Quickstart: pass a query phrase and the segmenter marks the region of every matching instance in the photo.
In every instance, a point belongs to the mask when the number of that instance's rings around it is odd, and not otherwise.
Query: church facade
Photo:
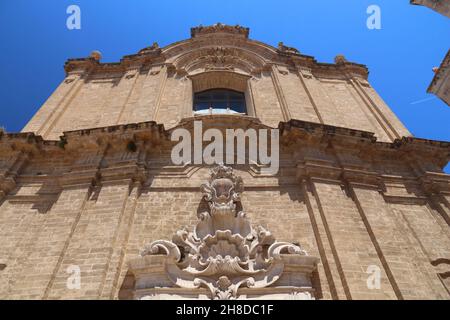
[[[65,65],[66,77],[20,133],[0,132],[0,299],[450,299],[450,176],[442,172],[450,156],[450,143],[413,137],[369,83],[367,67],[336,55],[335,63],[322,63],[282,43],[275,47],[250,39],[248,28],[217,24],[192,28],[190,38],[161,48],[156,43],[114,63],[102,63],[100,53],[94,52],[87,58],[68,60]],[[279,168],[275,174],[266,174],[264,164],[249,161],[235,164],[207,163],[192,161],[174,165],[172,135],[178,129],[194,134],[197,122],[205,129],[228,130],[277,130],[279,137]]]

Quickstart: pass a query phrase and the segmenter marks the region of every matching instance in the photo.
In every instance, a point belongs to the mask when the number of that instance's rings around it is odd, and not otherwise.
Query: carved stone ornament
[[[227,70],[231,71],[234,70],[233,65],[235,61],[235,57],[233,55],[233,51],[228,48],[219,47],[215,48],[208,49],[208,55],[204,59],[208,61],[205,65],[205,71],[220,70]]]
[[[143,54],[151,52],[161,51],[161,50],[158,43],[156,42],[155,42],[150,46],[140,50],[139,53],[139,54]]]
[[[283,42],[279,42],[278,47],[278,51],[279,53],[288,54],[298,55],[300,54],[299,50],[293,47],[286,46]]]
[[[335,63],[338,64],[344,64],[348,61],[347,60],[344,55],[337,55],[335,58]]]
[[[313,299],[314,293],[311,283],[311,274],[316,268],[318,259],[310,256],[298,246],[290,243],[276,241],[272,234],[261,226],[253,228],[242,209],[240,196],[243,191],[243,180],[234,174],[232,168],[220,165],[211,170],[210,180],[201,187],[208,209],[198,214],[199,221],[192,233],[187,228],[178,230],[171,241],[159,240],[147,245],[141,253],[141,257],[130,262],[130,271],[135,275],[135,299],[174,299],[199,298],[225,300],[242,298]]]
[[[232,26],[223,24],[221,23],[216,23],[216,24],[209,26],[203,26],[201,25],[197,27],[191,28],[191,37],[193,38],[200,35],[204,35],[222,32],[223,33],[228,33],[234,35],[240,35],[246,38],[248,38],[250,30],[247,28],[243,27],[239,25]]]

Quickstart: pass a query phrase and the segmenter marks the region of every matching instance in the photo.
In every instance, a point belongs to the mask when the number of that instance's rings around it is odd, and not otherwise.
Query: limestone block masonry
[[[218,24],[191,28],[191,38],[160,48],[156,43],[115,63],[101,63],[98,56],[67,60],[65,79],[20,133],[0,132],[0,299],[46,299],[247,298],[382,299],[450,299],[450,176],[442,172],[450,157],[450,143],[413,137],[368,82],[368,68],[338,55],[334,64],[321,63],[282,43],[275,47],[250,39],[248,28]],[[278,127],[280,134],[280,169],[277,175],[265,175],[258,164],[234,165],[230,168],[190,164],[175,166],[170,157],[173,146],[170,135],[177,127],[192,131],[195,120],[202,120],[204,128],[257,129]],[[193,109],[194,94],[210,89],[227,89],[244,93],[246,113],[196,114]],[[231,232],[197,225],[213,219],[216,204],[241,227]],[[171,269],[187,277],[183,284],[172,283],[170,272],[160,272],[170,258]],[[203,233],[190,251],[180,247],[182,240]],[[177,244],[169,250],[147,246],[159,240]],[[223,190],[232,186],[234,193],[215,198],[206,191]],[[257,278],[266,272],[276,276],[270,283]],[[240,283],[234,276],[243,273],[252,278]],[[216,271],[203,269],[205,262],[215,264]],[[67,285],[78,275],[79,287]],[[200,282],[191,275],[196,272],[205,276]]]

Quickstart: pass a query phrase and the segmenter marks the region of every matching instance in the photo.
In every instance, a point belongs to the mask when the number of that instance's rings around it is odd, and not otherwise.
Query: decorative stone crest
[[[151,52],[160,52],[161,50],[158,43],[156,42],[152,42],[154,43],[150,46],[140,50],[139,53],[139,54],[143,54]]]
[[[335,60],[335,63],[338,64],[344,64],[348,61],[347,60],[344,55],[337,55],[334,60]]]
[[[245,37],[246,38],[248,38],[250,30],[249,28],[246,28],[239,25],[232,26],[228,25],[225,25],[221,23],[219,23],[209,26],[203,26],[201,25],[197,27],[191,28],[191,34],[192,38],[197,37],[195,36],[201,35],[221,32],[224,33],[229,33],[235,35],[241,35]]]
[[[171,241],[159,240],[147,245],[141,254],[142,258],[130,263],[131,270],[137,278],[138,287],[141,279],[145,279],[144,283],[149,284],[149,275],[139,271],[147,268],[142,259],[151,259],[145,261],[152,264],[151,257],[164,257],[164,272],[174,287],[192,290],[191,294],[195,294],[195,289],[206,288],[209,292],[208,297],[212,299],[237,299],[240,295],[240,290],[247,288],[247,294],[273,285],[282,277],[287,263],[297,262],[302,271],[298,278],[305,282],[305,270],[307,271],[306,282],[310,286],[308,278],[316,266],[317,259],[309,256],[299,246],[289,243],[277,242],[270,232],[261,227],[253,228],[242,209],[240,196],[244,189],[242,179],[234,174],[232,168],[220,165],[211,170],[210,180],[201,187],[204,200],[208,203],[207,210],[198,214],[199,222],[191,233],[185,228],[177,232]],[[292,285],[288,290],[291,295],[298,292]],[[291,273],[290,278],[294,278]]]
[[[279,53],[291,55],[289,54],[298,55],[300,54],[299,50],[293,47],[289,47],[285,45],[284,44],[283,42],[279,42],[278,47],[278,51]]]

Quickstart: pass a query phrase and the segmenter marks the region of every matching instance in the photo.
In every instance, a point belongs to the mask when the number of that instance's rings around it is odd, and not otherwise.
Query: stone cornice
[[[420,179],[421,182],[425,190],[429,193],[436,193],[444,191],[449,192],[450,192],[450,175],[440,173],[430,172],[425,172],[423,176]]]
[[[342,180],[375,186],[381,185],[381,173],[374,172],[374,168],[364,164],[367,160],[382,161],[392,158],[401,163],[417,162],[419,166],[412,178],[433,190],[445,190],[448,186],[449,176],[440,172],[431,172],[425,167],[421,168],[420,163],[429,163],[441,168],[445,166],[450,157],[450,142],[439,141],[408,137],[396,140],[392,143],[378,142],[373,133],[364,131],[296,120],[279,123],[281,147],[294,152],[300,152],[304,149],[311,148],[328,155],[324,158],[319,156],[300,154],[297,168],[300,175],[333,180]],[[72,171],[64,174],[61,179],[62,185],[74,185],[96,180],[100,177],[113,181],[131,179],[142,182],[145,178],[145,154],[154,150],[168,150],[173,143],[170,139],[171,130],[166,130],[163,125],[153,122],[146,122],[65,132],[59,141],[46,141],[32,133],[3,133],[0,137],[0,160],[10,159],[18,154],[43,156],[80,158],[76,156],[82,151],[86,159],[72,164]],[[268,128],[256,119],[244,116],[217,116],[211,115],[200,118],[205,122],[204,129],[228,122],[232,127],[249,128]],[[178,126],[189,130],[197,117],[182,120]],[[5,189],[10,189],[14,182],[4,176]],[[126,158],[115,156],[122,153],[127,154]],[[103,158],[107,164],[106,168],[101,164]]]
[[[295,129],[315,135],[334,137],[340,137],[367,143],[372,143],[380,148],[398,149],[407,150],[419,150],[419,149],[431,151],[432,150],[445,150],[450,153],[450,142],[412,137],[403,137],[399,139],[395,139],[392,143],[386,142],[378,142],[374,133],[360,130],[321,124],[299,120],[291,120],[287,122],[281,122],[279,126],[281,136],[282,136]]]
[[[69,59],[65,62],[64,67],[65,72],[66,70],[66,74],[75,74],[73,73],[79,74],[86,73],[94,69],[95,67],[100,65],[100,63],[94,59],[90,57],[86,58],[75,58]]]
[[[77,130],[64,132],[59,141],[45,140],[40,136],[30,132],[12,133],[4,133],[0,135],[0,152],[14,151],[33,152],[40,150],[61,148],[70,149],[70,144],[84,140],[95,140],[94,145],[106,144],[109,139],[115,140],[119,138],[124,141],[130,138],[136,140],[169,141],[170,130],[166,130],[163,125],[153,121],[145,122]],[[375,135],[371,132],[298,120],[279,123],[280,137],[285,137],[291,134],[307,135],[313,138],[325,139],[338,143],[351,142],[350,146],[354,146],[354,143],[372,145],[381,151],[388,149],[416,152],[437,152],[450,160],[450,142],[411,137],[403,137],[392,142],[378,142]],[[182,120],[178,127],[187,126],[192,122],[201,118],[211,123],[232,117],[233,124],[240,121],[252,123],[263,128],[268,128],[255,118],[244,116],[208,115],[204,117],[194,117]]]
[[[298,146],[310,145],[325,150],[331,150],[339,163],[332,164],[331,167],[336,167],[339,171],[344,170],[340,174],[346,172],[347,177],[355,177],[356,174],[367,173],[371,171],[363,165],[372,159],[383,159],[389,157],[403,162],[422,160],[427,163],[432,163],[442,169],[448,162],[450,158],[450,142],[432,140],[410,137],[405,137],[398,139],[391,143],[377,141],[373,133],[369,132],[314,123],[296,120],[292,120],[288,122],[280,123],[279,127],[280,131],[281,143],[291,147],[294,150],[298,150]],[[315,164],[312,168],[314,172],[324,171],[329,172],[330,165]],[[340,154],[351,155],[359,159],[359,162],[350,162],[340,159]],[[378,184],[379,177],[375,175],[366,176],[368,181],[374,184]],[[416,174],[422,176],[426,172],[422,170]],[[333,170],[334,179],[338,178],[338,174]],[[330,176],[327,172],[325,176]]]
[[[310,122],[298,120],[291,120],[287,122],[282,122],[279,124],[280,136],[284,136],[293,131],[298,130],[311,135],[320,136],[337,137],[341,136],[368,142],[376,142],[376,138],[374,134],[370,132],[328,125],[321,124]]]
[[[0,133],[0,154],[5,153],[17,152],[34,153],[44,148],[49,148],[58,146],[58,141],[46,141],[40,136],[33,133],[28,132],[22,132],[18,133]]]
[[[450,68],[450,51],[449,49],[445,57],[441,63],[430,86],[429,90],[440,80],[441,76],[443,76],[446,70],[446,69]]]

